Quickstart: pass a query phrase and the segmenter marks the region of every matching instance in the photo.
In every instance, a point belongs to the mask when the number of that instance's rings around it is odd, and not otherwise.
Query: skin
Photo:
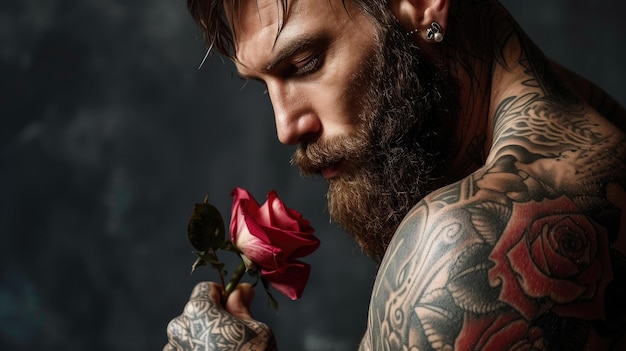
[[[274,1],[260,1],[258,6],[242,5],[238,17],[242,20],[235,23],[235,30],[238,34],[236,64],[239,74],[243,78],[260,80],[267,88],[274,111],[278,139],[282,144],[293,145],[304,142],[309,137],[321,134],[326,139],[352,132],[354,128],[351,117],[356,109],[357,96],[350,91],[350,83],[364,60],[374,32],[366,19],[355,11],[356,17],[350,19],[345,11],[337,11],[326,4],[316,4],[311,7],[299,1],[293,3],[290,9],[290,18],[298,18],[298,25],[287,24],[274,44],[278,15]],[[324,50],[324,56],[317,59],[324,62],[324,70],[307,74],[307,70],[316,69],[316,62],[312,62],[320,50]],[[304,11],[315,11],[321,19],[326,17],[329,21],[319,21],[317,16],[306,16]],[[315,38],[316,42],[301,45],[309,38]],[[268,44],[274,50],[268,51]],[[334,6],[342,6],[335,2]]]
[[[545,58],[496,2],[478,1],[493,22],[489,26],[480,27],[467,18],[462,30],[480,40],[485,27],[503,34],[490,51],[471,56],[451,39],[465,34],[449,29],[450,3],[444,0],[421,1],[393,0],[389,6],[407,32],[414,28],[426,28],[435,20],[443,26],[447,40],[440,44],[427,40],[423,32],[414,39],[432,59],[445,61],[461,83],[462,121],[456,128],[458,150],[477,150],[475,141],[480,140],[479,154],[459,151],[449,161],[450,169],[466,171],[464,177],[427,195],[408,213],[397,230],[380,265],[371,296],[367,330],[358,350],[385,350],[524,349],[621,350],[625,348],[623,311],[622,295],[626,292],[626,143],[624,110],[599,88]],[[274,0],[243,4],[234,26],[237,36],[237,68],[244,77],[262,80],[266,84],[275,110],[279,141],[293,145],[313,137],[328,138],[353,131],[354,95],[348,85],[369,47],[371,23],[348,3],[346,10],[337,2],[294,2],[281,35],[276,39],[277,14]],[[182,316],[172,321],[168,330],[170,342],[164,350],[209,350],[204,346],[228,334],[226,327],[232,324],[249,327],[246,338],[231,338],[223,350],[272,350],[276,347],[268,327],[251,319],[247,310],[250,300],[246,294],[233,295],[225,310],[218,305],[219,289],[206,290],[205,286],[194,293]],[[320,44],[300,46],[296,52],[285,51],[300,34],[324,38],[324,68],[304,75],[293,75],[319,52]],[[189,328],[189,321],[199,320],[206,329]],[[340,168],[325,171],[327,177],[340,175]],[[204,335],[202,343],[191,346],[199,334]]]
[[[239,285],[230,295],[226,306],[222,306],[219,302],[221,298],[222,290],[218,284],[210,282],[201,282],[194,289],[189,300],[184,309],[183,313],[169,323],[167,328],[169,342],[163,349],[164,351],[183,350],[226,350],[267,351],[276,350],[276,344],[272,333],[268,326],[260,322],[253,320],[249,307],[254,297],[254,291],[250,285],[246,283]]]

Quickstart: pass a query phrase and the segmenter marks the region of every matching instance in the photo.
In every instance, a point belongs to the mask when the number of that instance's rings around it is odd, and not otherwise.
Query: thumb
[[[252,315],[250,311],[250,306],[252,302],[255,295],[255,291],[251,284],[247,283],[243,283],[238,285],[235,289],[229,296],[225,307],[228,312],[234,316],[238,318],[245,319],[253,319]]]

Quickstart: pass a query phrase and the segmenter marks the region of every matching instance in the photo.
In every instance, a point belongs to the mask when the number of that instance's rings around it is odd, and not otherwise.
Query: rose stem
[[[244,263],[242,260],[238,266],[232,277],[226,286],[225,289],[224,293],[222,297],[222,303],[224,306],[231,292],[234,291],[239,282],[245,273],[246,272],[246,268]]]
[[[218,274],[220,282],[222,287],[225,287],[224,277],[223,276],[223,272],[222,268],[219,268],[218,270]],[[217,258],[217,254],[216,250],[212,248],[213,253],[216,260],[219,261]]]

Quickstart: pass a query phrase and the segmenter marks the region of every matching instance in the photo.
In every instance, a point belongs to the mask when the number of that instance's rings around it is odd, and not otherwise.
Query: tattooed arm
[[[271,330],[264,324],[253,320],[248,308],[254,293],[251,287],[246,284],[240,285],[230,296],[225,310],[219,303],[221,295],[220,289],[215,283],[202,282],[195,287],[189,300],[182,314],[171,321],[168,326],[167,331],[169,343],[162,350],[167,351],[203,351],[214,350],[231,351],[235,350],[248,351],[273,351],[277,349]]]
[[[483,313],[493,315],[504,306],[497,299],[497,292],[487,282],[487,271],[490,266],[487,258],[494,239],[494,228],[488,228],[488,209],[497,212],[504,211],[502,204],[495,202],[475,209],[473,221],[482,222],[479,226],[485,226],[484,234],[477,232],[472,221],[472,211],[462,205],[474,191],[472,182],[462,181],[434,193],[419,203],[407,216],[398,229],[383,261],[373,290],[368,321],[368,330],[362,346],[362,350],[422,350],[471,349],[467,343],[456,345],[466,320]],[[492,349],[505,349],[503,346]]]
[[[528,168],[512,155],[508,155],[463,180],[433,193],[418,204],[408,215],[400,226],[383,261],[373,290],[368,321],[368,329],[360,350],[498,350],[521,349],[544,350],[560,349],[577,350],[617,350],[614,342],[623,335],[626,323],[621,311],[626,307],[622,301],[626,258],[613,246],[619,228],[613,226],[616,214],[613,209],[592,214],[581,208],[594,202],[589,198],[570,197],[547,186],[524,170]]]
[[[360,350],[623,350],[626,332],[625,302],[626,288],[626,137],[614,126],[623,114],[610,100],[594,99],[596,89],[573,83],[573,75],[563,81],[554,75],[540,55],[532,54],[531,44],[509,52],[504,71],[516,74],[518,85],[508,84],[493,101],[494,140],[485,166],[459,182],[435,191],[417,204],[404,219],[389,246],[378,273],[371,297],[367,331]],[[615,124],[609,124],[596,110],[608,114]],[[567,84],[575,88],[576,97],[566,88]],[[579,96],[583,96],[589,105],[583,104]]]

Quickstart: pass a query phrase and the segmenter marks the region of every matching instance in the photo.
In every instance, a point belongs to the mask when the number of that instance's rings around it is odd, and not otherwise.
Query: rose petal
[[[306,243],[302,243],[302,245],[298,247],[288,255],[291,258],[301,258],[309,255],[319,248],[320,244],[320,241],[316,238],[314,236],[314,239],[307,239]]]
[[[258,207],[258,204],[249,192],[241,188],[237,187],[231,191],[231,195],[233,198],[233,203],[231,211],[231,220],[230,224],[229,229],[231,236],[231,241],[236,242],[235,233],[239,232],[239,226],[244,224],[240,222],[242,214],[241,212],[242,204],[242,200],[244,203],[248,202],[245,205],[248,211],[257,212],[255,211]]]
[[[252,235],[258,237],[266,243],[270,244],[272,241],[265,228],[262,224],[263,223],[258,221],[254,215],[255,212],[258,208],[256,203],[254,203],[250,200],[241,200],[241,213],[242,217],[238,218],[239,222],[245,224]]]
[[[300,298],[303,292],[310,275],[310,267],[308,264],[298,261],[290,261],[285,267],[284,271],[279,271],[261,270],[262,276],[279,292],[293,300]]]
[[[255,220],[266,225],[271,225],[272,221],[272,214],[271,212],[272,210],[268,200],[266,200],[260,207],[258,211],[254,214]]]
[[[496,287],[500,286],[500,299],[516,309],[524,318],[531,319],[550,309],[559,316],[586,319],[603,319],[605,314],[603,297],[609,283],[613,278],[606,229],[598,225],[590,218],[581,214],[581,211],[571,199],[564,196],[556,199],[545,199],[539,202],[515,203],[514,215],[489,257],[495,264],[488,274],[491,286]],[[564,235],[578,235],[579,237],[568,237]]]
[[[512,248],[508,254],[509,260],[512,270],[517,273],[517,279],[522,288],[521,295],[526,294],[531,297],[538,298],[543,298],[547,296],[553,301],[560,303],[571,302],[582,294],[585,290],[585,288],[573,282],[552,277],[546,275],[534,266],[528,264],[531,260],[527,246],[520,244]]]
[[[268,206],[271,210],[271,221],[269,222],[272,226],[284,229],[284,230],[296,232],[300,231],[300,227],[304,224],[308,226],[308,221],[304,220],[299,213],[286,207],[283,201],[278,198],[276,191],[271,191],[268,193],[267,202]]]
[[[253,238],[238,246],[238,249],[257,266],[262,268],[275,270],[279,270],[284,263],[284,256],[280,250],[281,249],[272,245],[265,243],[257,238]]]
[[[543,334],[541,329],[531,325],[514,313],[505,313],[494,316],[484,316],[480,318],[473,316],[465,319],[461,335],[456,342],[455,349],[470,350],[541,350],[545,349]]]
[[[264,227],[264,231],[268,238],[270,243],[280,247],[283,251],[286,257],[297,258],[303,257],[309,255],[319,247],[320,243],[319,239],[313,236],[304,237],[296,233],[284,231],[278,228]]]

